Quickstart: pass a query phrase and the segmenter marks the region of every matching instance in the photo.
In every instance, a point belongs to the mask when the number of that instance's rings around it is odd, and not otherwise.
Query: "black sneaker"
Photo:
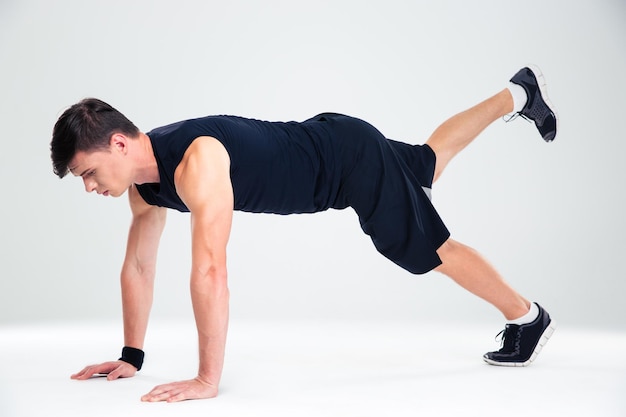
[[[523,68],[510,79],[510,82],[514,83],[523,87],[527,94],[528,100],[522,111],[515,114],[509,120],[516,118],[519,115],[528,120],[533,121],[546,143],[554,140],[557,132],[558,119],[554,108],[547,95],[545,78],[538,67],[531,66]]]
[[[543,347],[552,335],[555,329],[555,325],[547,312],[535,302],[539,310],[539,315],[532,323],[521,325],[507,324],[503,331],[502,348],[498,351],[486,353],[483,358],[488,364],[500,366],[521,367],[530,365],[535,359]]]

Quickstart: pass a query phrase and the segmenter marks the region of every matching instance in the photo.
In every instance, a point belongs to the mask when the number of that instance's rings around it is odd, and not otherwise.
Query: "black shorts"
[[[415,274],[425,273],[440,265],[441,261],[436,251],[451,235],[431,203],[428,193],[432,186],[436,157],[434,151],[427,145],[412,145],[387,139],[375,128],[367,122],[343,115],[325,114],[317,117],[326,117],[340,139],[342,170],[339,206],[350,205],[358,215],[362,229],[368,234],[379,252],[403,268]]]

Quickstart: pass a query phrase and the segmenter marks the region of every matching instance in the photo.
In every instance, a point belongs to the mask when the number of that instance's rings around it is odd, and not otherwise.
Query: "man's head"
[[[128,184],[118,184],[119,180],[117,176],[125,174],[119,156],[123,156],[128,150],[128,141],[139,136],[140,132],[134,124],[118,111],[103,101],[93,98],[83,100],[67,109],[60,117],[54,127],[52,140],[50,147],[54,173],[62,178],[70,171],[75,175],[83,177],[87,191],[117,195],[120,194],[118,188],[128,186]]]

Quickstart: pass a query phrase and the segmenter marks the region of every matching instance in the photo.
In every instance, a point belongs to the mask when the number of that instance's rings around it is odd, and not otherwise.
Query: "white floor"
[[[456,325],[365,323],[257,323],[231,322],[226,365],[219,398],[173,404],[149,404],[140,402],[139,397],[157,384],[193,377],[196,366],[195,334],[192,323],[151,323],[145,368],[135,378],[109,382],[102,377],[82,382],[69,380],[69,375],[89,363],[110,359],[118,355],[121,344],[121,328],[116,325],[76,325],[0,327],[0,416],[212,416],[503,416],[626,416],[626,334],[586,331],[560,327],[534,364],[527,368],[503,368],[486,365],[481,360],[482,353],[498,346],[492,339],[497,329],[469,328]]]

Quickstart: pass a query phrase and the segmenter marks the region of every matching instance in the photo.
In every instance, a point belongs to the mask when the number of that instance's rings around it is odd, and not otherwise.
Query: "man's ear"
[[[116,151],[120,152],[124,155],[126,155],[128,151],[128,139],[124,134],[116,133],[111,136],[110,145],[111,151]]]

